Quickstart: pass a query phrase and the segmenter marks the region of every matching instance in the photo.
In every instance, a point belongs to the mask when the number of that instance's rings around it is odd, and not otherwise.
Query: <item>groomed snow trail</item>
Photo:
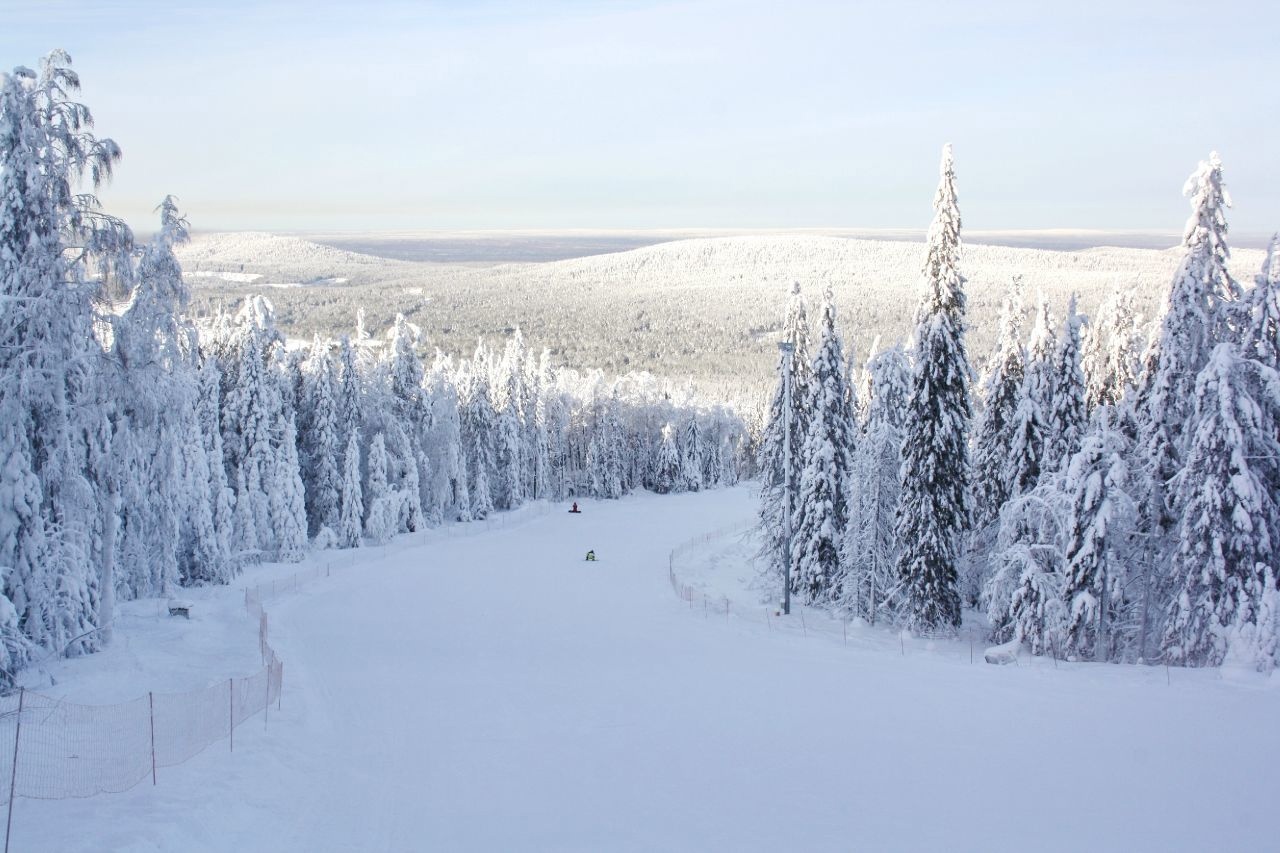
[[[84,801],[16,803],[14,850],[443,851],[1260,850],[1276,843],[1274,793],[1280,785],[1280,693],[1266,681],[1223,683],[1215,673],[1179,673],[1170,687],[1151,670],[1102,666],[1055,670],[972,665],[943,654],[903,656],[769,632],[763,626],[693,613],[669,590],[666,557],[673,546],[694,535],[749,517],[755,504],[749,487],[702,494],[584,502],[582,516],[555,511],[488,533],[438,538],[375,563],[355,566],[270,605],[274,643],[286,665],[283,710],[237,729],[234,755],[217,745],[152,786]]]

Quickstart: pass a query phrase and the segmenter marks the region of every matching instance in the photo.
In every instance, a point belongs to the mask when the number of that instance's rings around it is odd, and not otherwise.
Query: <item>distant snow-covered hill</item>
[[[253,233],[205,235],[182,249],[180,256],[202,309],[272,284],[301,283],[308,287],[272,291],[280,324],[292,335],[333,334],[354,329],[356,309],[365,308],[368,327],[376,331],[402,312],[425,331],[424,348],[469,353],[479,335],[495,338],[520,325],[532,346],[548,346],[563,363],[615,372],[646,369],[660,375],[754,384],[770,382],[784,297],[792,281],[799,281],[815,304],[825,283],[833,287],[846,340],[862,355],[877,335],[887,344],[909,334],[917,300],[924,247],[919,243],[812,236],[749,236],[679,240],[623,252],[544,263],[504,264],[490,267],[391,260],[329,248],[292,237]],[[1029,304],[1042,292],[1060,315],[1071,292],[1079,293],[1081,309],[1088,314],[1110,293],[1131,290],[1141,313],[1150,318],[1158,310],[1180,258],[1180,250],[1105,248],[1067,251],[974,245],[966,246],[961,268],[968,279],[971,357],[976,365],[985,361],[999,306],[1014,275],[1022,275]],[[1248,284],[1263,260],[1260,250],[1236,250],[1232,264],[1235,275]],[[196,275],[199,271],[262,275],[252,283]]]

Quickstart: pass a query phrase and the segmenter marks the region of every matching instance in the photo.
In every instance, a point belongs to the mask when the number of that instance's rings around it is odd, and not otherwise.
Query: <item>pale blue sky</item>
[[[1179,229],[1188,212],[1179,190],[1198,160],[1219,149],[1236,203],[1232,228],[1255,233],[1280,228],[1280,16],[1275,3],[1091,2],[728,2],[724,0],[635,0],[617,3],[417,2],[368,3],[0,0],[0,66],[31,65],[56,45],[71,52],[101,134],[115,138],[126,154],[103,201],[143,230],[162,195],[176,194],[196,228],[341,229],[792,227],[925,227],[941,144],[954,142],[966,226],[979,229],[1033,228]]]

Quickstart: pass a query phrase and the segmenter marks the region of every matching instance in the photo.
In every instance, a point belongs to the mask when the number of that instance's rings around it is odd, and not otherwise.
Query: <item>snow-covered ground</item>
[[[669,550],[693,536],[747,520],[755,508],[751,490],[584,502],[581,516],[533,505],[498,524],[433,532],[355,555],[358,561],[268,602],[274,645],[286,663],[282,708],[237,729],[234,754],[222,743],[124,794],[56,802],[17,800],[11,849],[22,851],[651,850],[1260,850],[1274,848],[1279,828],[1273,804],[1280,781],[1280,693],[1273,678],[1223,677],[1217,672],[1026,661],[1002,667],[969,662],[967,640],[901,642],[891,630],[859,626],[804,632],[765,615],[748,590],[747,544],[729,535],[683,550],[675,566],[683,581],[732,602],[729,615],[693,608],[673,594],[668,578]],[[39,689],[80,701],[118,701],[149,689],[178,689],[256,668],[256,634],[238,587],[198,594],[190,624],[160,616],[153,601],[126,607],[112,652],[50,669],[58,685]],[[265,567],[251,572],[246,583],[290,575],[298,567]]]

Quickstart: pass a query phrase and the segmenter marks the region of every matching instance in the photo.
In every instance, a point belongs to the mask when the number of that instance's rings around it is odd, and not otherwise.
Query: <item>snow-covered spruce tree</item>
[[[309,534],[314,536],[322,527],[337,532],[341,503],[341,467],[342,454],[336,398],[337,387],[328,346],[316,337],[308,361],[309,370],[304,383],[304,393],[308,415],[308,429],[302,443],[302,473],[306,499]]]
[[[371,441],[368,453],[366,487],[363,491],[366,503],[364,534],[373,544],[382,544],[390,540],[395,531],[398,514],[398,495],[393,491],[388,478],[389,461],[383,434],[379,432]]]
[[[227,558],[226,577],[211,577],[206,580],[211,583],[227,583],[239,570],[239,564],[233,557],[233,538],[235,530],[235,494],[228,482],[224,458],[220,425],[221,421],[221,402],[220,395],[221,371],[218,356],[207,355],[199,366],[197,410],[209,473],[208,489],[213,505],[215,531],[219,539],[219,549]]]
[[[430,411],[426,450],[431,460],[428,492],[431,496],[427,506],[429,523],[437,523],[447,517],[457,521],[470,521],[470,502],[462,443],[462,426],[458,391],[453,379],[451,362],[444,355],[438,353],[428,381],[429,386],[428,403]]]
[[[1036,321],[1029,340],[1029,348],[1022,384],[1014,414],[1004,474],[1004,480],[1009,491],[1008,498],[1028,492],[1034,487],[1046,466],[1045,455],[1045,442],[1049,432],[1049,420],[1052,407],[1053,357],[1056,347],[1048,306],[1042,296],[1036,315]]]
[[[1072,495],[1066,554],[1066,576],[1063,593],[1067,619],[1064,653],[1098,661],[1117,660],[1120,650],[1116,636],[1125,610],[1126,556],[1136,505],[1128,490],[1127,438],[1112,426],[1110,408],[1100,409],[1093,428],[1065,468],[1063,489]]]
[[[516,407],[509,402],[497,411],[496,432],[494,439],[495,458],[494,465],[496,476],[492,484],[495,509],[500,510],[514,509],[522,501],[523,487],[521,479],[522,429]]]
[[[586,463],[590,493],[597,498],[619,499],[623,495],[622,432],[619,420],[619,402],[615,393],[607,404],[592,406],[596,411],[588,445]]]
[[[396,532],[416,532],[425,529],[420,472],[426,467],[427,461],[421,453],[419,441],[410,439],[400,421],[392,421],[388,426],[389,447],[394,445],[396,452],[388,454],[391,464],[389,475],[394,490],[398,495]]]
[[[229,467],[237,475],[237,542],[244,551],[274,554],[278,545],[270,504],[270,495],[279,444],[273,441],[273,430],[281,426],[282,399],[270,352],[276,335],[265,301],[250,298],[240,314],[240,325],[236,339],[236,367],[222,412],[223,422],[224,451]],[[245,526],[248,518],[252,518],[252,527]]]
[[[955,190],[955,177],[951,146],[943,150],[940,182],[934,202],[935,216],[930,229],[924,273],[926,292],[917,313],[916,350],[903,449],[902,484],[895,529],[900,548],[897,559],[901,616],[909,630],[926,631],[957,629],[961,622],[958,570],[962,538],[969,524],[968,489],[969,364],[964,344],[965,282],[959,270],[961,220]]]
[[[190,524],[210,507],[200,507],[181,463],[190,429],[183,416],[190,416],[194,393],[194,369],[184,348],[186,333],[177,319],[188,298],[171,245],[186,239],[186,226],[170,197],[160,205],[161,229],[139,259],[129,306],[113,323],[113,343],[107,360],[114,386],[110,394],[115,423],[114,452],[121,464],[118,475],[122,500],[118,501],[120,556],[115,570],[121,590],[130,597],[165,594],[179,583],[179,551],[190,553]],[[189,559],[181,573],[190,572]],[[181,532],[180,519],[188,525]]]
[[[697,415],[693,412],[686,423],[680,440],[682,461],[680,479],[682,490],[695,492],[700,491],[703,485],[702,447],[703,441]]]
[[[1147,546],[1138,557],[1142,573],[1140,653],[1146,656],[1163,631],[1158,623],[1160,614],[1166,612],[1176,579],[1168,573],[1169,555],[1174,546],[1171,535],[1182,512],[1176,491],[1170,492],[1169,487],[1184,466],[1189,439],[1186,431],[1195,404],[1197,378],[1230,322],[1224,315],[1237,313],[1225,306],[1235,301],[1240,290],[1227,270],[1228,253],[1225,209],[1231,204],[1223,180],[1221,163],[1215,152],[1189,179],[1183,192],[1191,197],[1192,214],[1184,232],[1182,260],[1172,282],[1160,329],[1147,358],[1135,398],[1139,445],[1135,448],[1140,474],[1136,487],[1140,501],[1140,531]]]
[[[340,509],[337,532],[339,548],[353,548],[361,546],[363,526],[363,493],[361,475],[360,442],[358,429],[353,429],[348,435],[343,458],[343,474]]]
[[[1044,457],[1046,464],[1057,470],[1078,450],[1088,423],[1085,398],[1086,392],[1085,379],[1081,364],[1081,329],[1086,319],[1077,313],[1076,295],[1072,294],[1054,354],[1051,381],[1050,402]]]
[[[762,480],[759,513],[762,547],[756,559],[768,589],[781,593],[783,584],[784,559],[792,545],[785,537],[785,514],[789,508],[794,520],[800,485],[802,445],[807,434],[810,364],[808,360],[809,330],[805,306],[798,282],[793,284],[785,315],[782,341],[791,343],[794,351],[789,359],[780,353],[778,368],[778,380],[769,408],[759,446],[757,465]],[[790,419],[789,442],[791,461],[791,478],[784,475],[788,436],[784,427]],[[789,413],[784,397],[789,387]],[[789,363],[790,373],[783,376]]]
[[[1011,485],[1005,478],[1015,416],[1020,398],[1025,368],[1025,356],[1020,338],[1021,308],[1021,280],[1015,277],[1011,295],[1003,302],[997,343],[981,382],[984,403],[977,422],[973,456],[974,530],[981,530],[989,526],[997,519],[1000,508],[1010,495]]]
[[[901,344],[872,356],[866,366],[866,422],[862,435],[854,448],[850,514],[841,560],[843,569],[839,603],[842,610],[862,616],[873,625],[888,601],[896,580],[894,569],[896,561],[895,514],[899,499],[902,438],[904,431],[906,408],[911,388],[911,366]]]
[[[570,493],[572,483],[571,468],[572,453],[571,442],[571,407],[560,387],[558,378],[548,393],[544,394],[544,401],[548,440],[548,454],[550,465],[549,480],[551,492],[555,499],[566,498]]]
[[[1280,539],[1280,513],[1276,503],[1280,450],[1277,434],[1277,406],[1280,401],[1280,375],[1254,361],[1240,358],[1232,344],[1219,344],[1197,379],[1193,415],[1186,433],[1191,438],[1186,465],[1178,479],[1177,505],[1181,510],[1177,546],[1172,559],[1172,572],[1180,588],[1169,607],[1162,647],[1168,661],[1193,666],[1218,666],[1226,655],[1229,630],[1254,622],[1268,571],[1273,576],[1277,567],[1276,544]]]
[[[1264,571],[1256,601],[1256,608],[1249,612],[1242,611],[1237,614],[1237,621],[1228,632],[1228,656],[1224,663],[1236,662],[1252,667],[1261,672],[1269,672],[1280,665],[1280,595],[1275,574],[1271,567],[1267,566]]]
[[[1092,322],[1086,327],[1081,362],[1086,381],[1085,406],[1090,413],[1101,406],[1117,406],[1132,390],[1136,381],[1139,350],[1144,340],[1134,312],[1132,291],[1126,290],[1105,300],[1099,310],[1097,322]]]
[[[66,53],[55,51],[42,61],[39,74],[22,66],[0,77],[0,415],[3,425],[0,458],[6,466],[0,500],[0,565],[6,566],[3,595],[13,606],[19,633],[39,647],[73,654],[94,651],[101,641],[94,629],[102,623],[100,588],[115,581],[100,574],[112,564],[103,550],[114,546],[108,539],[95,543],[94,520],[101,517],[101,497],[87,466],[87,435],[95,431],[97,380],[92,298],[96,286],[82,264],[66,254],[69,239],[90,250],[101,243],[93,232],[96,199],[73,193],[72,186],[87,173],[95,185],[109,174],[120,153],[114,142],[92,136],[92,116],[86,107],[69,99],[80,86]],[[24,664],[27,645],[8,629],[0,629],[13,664]],[[122,246],[128,234],[118,229]]]
[[[286,562],[297,562],[305,557],[307,550],[307,524],[304,489],[299,470],[296,430],[294,416],[291,414],[284,418],[280,431],[279,446],[275,455],[270,499],[273,527],[276,532],[276,560]]]
[[[1276,234],[1270,241],[1261,271],[1255,278],[1255,286],[1248,294],[1245,303],[1246,312],[1243,316],[1240,330],[1241,354],[1273,369],[1280,369],[1280,234]]]
[[[1016,640],[1029,646],[1034,654],[1058,653],[1066,630],[1067,611],[1063,599],[1072,496],[1064,489],[1062,473],[1050,471],[1043,474],[1034,488],[1009,500],[1001,510],[999,531],[992,557],[992,569],[984,584],[981,600],[987,614],[991,639],[997,642]]]
[[[847,389],[842,340],[836,325],[836,311],[832,293],[829,286],[824,294],[820,324],[820,342],[810,370],[812,388],[810,425],[800,457],[804,464],[795,518],[792,557],[794,590],[806,604],[824,603],[837,596],[840,586],[840,550],[848,522],[848,493],[855,428]]]
[[[493,457],[494,413],[488,397],[488,381],[481,376],[472,374],[469,383],[469,393],[465,415],[462,420],[463,434],[463,443],[467,458],[468,482],[471,516],[475,519],[484,519],[493,511],[494,507],[490,489],[490,473],[494,465]]]
[[[424,369],[415,349],[422,334],[419,328],[407,322],[403,315],[398,315],[388,334],[389,346],[378,370],[380,382],[375,383],[388,404],[380,411],[367,413],[366,426],[383,433],[391,463],[389,475],[393,490],[398,492],[401,503],[398,513],[397,532],[411,532],[424,528],[422,482],[429,477],[429,461],[423,449],[428,413],[423,397]]]
[[[339,366],[337,406],[336,415],[339,435],[348,436],[362,427],[363,419],[362,408],[362,383],[355,350],[349,338],[344,335],[339,342]]]
[[[139,416],[146,415],[153,431],[149,444],[153,458],[144,461],[153,465],[165,457],[172,461],[169,470],[159,468],[143,505],[163,508],[151,514],[158,521],[149,528],[163,537],[175,536],[174,545],[151,549],[152,556],[173,554],[181,584],[226,583],[234,573],[229,541],[231,518],[224,472],[211,469],[223,464],[220,441],[211,460],[208,437],[219,438],[218,419],[201,420],[203,401],[196,330],[179,320],[190,299],[173,247],[187,240],[187,223],[178,212],[174,198],[166,197],[158,208],[162,227],[140,258],[131,303],[117,325],[116,354],[122,358],[120,373],[129,379],[124,388],[131,420],[120,426],[137,431]],[[167,582],[171,579],[167,567],[156,573]]]
[[[523,377],[525,401],[523,432],[523,460],[525,475],[525,494],[529,499],[536,500],[548,497],[550,472],[549,443],[546,428],[546,415],[543,397],[543,377],[540,370],[540,358],[531,351],[526,351],[523,361]]]
[[[666,494],[678,490],[680,481],[681,461],[672,425],[668,423],[661,430],[662,439],[654,465],[654,471],[652,477],[652,489],[660,494]]]
[[[495,438],[495,479],[492,484],[495,508],[503,510],[517,507],[523,502],[528,478],[528,462],[525,457],[526,393],[524,379],[524,343],[522,334],[518,328],[507,343],[502,357],[493,367],[493,390],[498,432]]]

